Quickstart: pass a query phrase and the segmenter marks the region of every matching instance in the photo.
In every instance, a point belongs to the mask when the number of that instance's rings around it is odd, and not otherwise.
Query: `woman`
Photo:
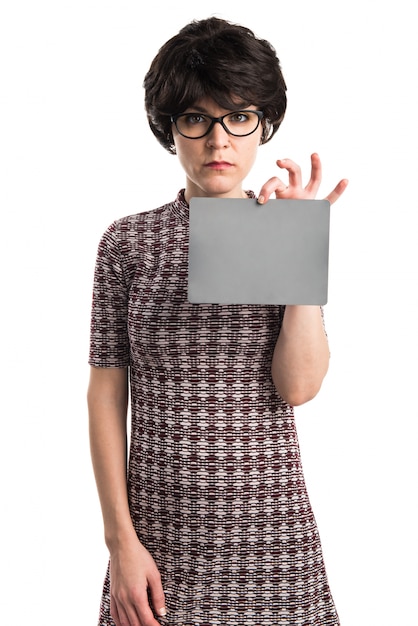
[[[339,623],[326,576],[318,533],[304,483],[292,407],[308,401],[317,394],[328,367],[329,352],[320,306],[191,305],[187,300],[188,206],[191,197],[256,197],[242,185],[255,160],[259,145],[268,142],[278,129],[286,110],[286,87],[274,49],[247,29],[216,18],[190,23],[160,49],[145,78],[145,103],[150,127],[162,146],[179,157],[187,181],[175,200],[162,207],[118,220],[109,227],[100,243],[95,273],[90,352],[91,376],[88,394],[91,448],[110,559],[100,610],[100,626],[157,626],[162,623],[178,626],[263,626],[268,624],[334,626]],[[318,155],[313,155],[310,183],[303,189],[300,168],[288,158],[276,163],[288,172],[288,186],[275,176],[262,186],[257,202],[264,203],[274,193],[276,198],[314,198],[320,184],[321,166]],[[129,385],[131,408],[130,452],[127,465],[127,414]],[[338,199],[348,183],[343,179],[328,196],[330,203]]]

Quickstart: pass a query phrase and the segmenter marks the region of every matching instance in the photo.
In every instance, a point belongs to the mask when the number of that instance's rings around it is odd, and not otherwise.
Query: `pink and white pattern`
[[[339,621],[328,585],[318,531],[305,486],[293,411],[277,394],[270,375],[271,358],[285,309],[281,306],[189,304],[187,300],[188,228],[188,206],[181,191],[174,203],[116,221],[107,230],[100,243],[96,264],[91,331],[90,363],[96,367],[130,367],[132,420],[128,480],[131,515],[140,540],[154,557],[161,572],[169,616],[162,623],[174,626],[337,626]],[[99,626],[114,626],[109,611],[109,580],[107,574],[102,599]]]

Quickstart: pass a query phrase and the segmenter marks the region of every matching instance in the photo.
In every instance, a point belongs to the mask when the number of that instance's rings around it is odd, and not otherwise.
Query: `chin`
[[[241,194],[240,186],[228,184],[223,184],[216,184],[208,185],[204,186],[202,189],[205,195],[212,196],[224,196],[239,197]]]

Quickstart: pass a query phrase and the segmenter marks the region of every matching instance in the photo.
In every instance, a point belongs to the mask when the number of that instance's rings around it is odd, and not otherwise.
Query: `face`
[[[220,123],[215,123],[210,133],[202,138],[196,139],[186,138],[179,134],[174,124],[172,129],[177,155],[186,175],[186,184],[185,199],[189,202],[191,197],[246,197],[242,187],[243,182],[254,163],[261,137],[262,125],[260,124],[256,131],[250,135],[241,137],[236,137],[227,133]],[[220,108],[212,99],[202,99],[183,113],[192,112],[205,113],[215,117],[219,117],[231,111]],[[246,109],[256,110],[257,106],[247,106]]]

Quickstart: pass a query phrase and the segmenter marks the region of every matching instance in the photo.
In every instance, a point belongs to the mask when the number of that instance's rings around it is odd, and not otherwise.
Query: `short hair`
[[[264,112],[261,144],[269,141],[278,129],[284,117],[287,102],[286,86],[275,50],[269,42],[256,36],[250,29],[215,17],[189,23],[163,45],[152,62],[144,80],[145,96],[145,107],[150,128],[158,140],[170,153],[176,154],[172,130],[171,116],[183,112],[202,98],[209,97],[224,109],[235,110],[252,104]]]

